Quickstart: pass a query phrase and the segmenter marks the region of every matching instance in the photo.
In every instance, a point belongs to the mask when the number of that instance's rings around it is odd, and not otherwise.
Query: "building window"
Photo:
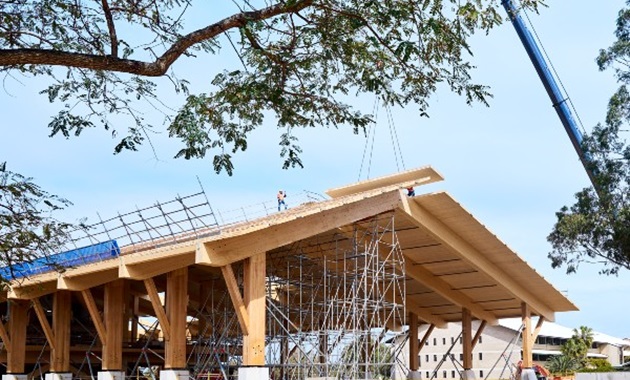
[[[443,372],[443,378],[446,379],[447,377],[447,372],[445,369]]]
[[[427,364],[429,361],[429,356],[428,353],[425,357]]]
[[[453,369],[451,373],[451,378],[453,378],[454,380],[455,376],[455,372]]]
[[[435,347],[437,344],[437,339],[435,338],[433,338],[433,343]]]
[[[429,340],[425,341],[425,346],[429,346],[429,341],[427,341]]]
[[[480,334],[478,341],[479,344],[483,343],[482,342],[482,337]]]
[[[443,341],[443,345],[446,345],[446,339],[444,336]]]
[[[428,371],[427,370],[426,375],[427,379],[431,378],[430,377],[430,375]]]
[[[459,339],[459,344],[462,344],[463,340],[461,336]]]
[[[480,370],[479,373],[480,378],[483,378],[484,374],[483,376],[483,370]]]
[[[455,359],[454,354],[451,353],[450,356],[451,360],[454,360]]]
[[[479,352],[478,355],[478,357],[480,361],[483,360],[483,356],[482,352]]]
[[[455,337],[451,337],[451,344],[454,344],[455,339],[453,338]]]
[[[437,356],[438,355],[434,355],[433,357],[435,363],[436,362],[438,361]]]

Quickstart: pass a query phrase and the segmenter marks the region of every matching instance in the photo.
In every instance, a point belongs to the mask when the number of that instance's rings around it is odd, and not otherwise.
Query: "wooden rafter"
[[[155,283],[152,278],[144,279],[144,282],[147,292],[149,298],[153,307],[154,311],[162,329],[164,336],[165,340],[170,340],[170,325],[164,308],[159,297]]]
[[[249,335],[249,319],[246,308],[241,295],[231,264],[221,267],[222,273],[236,313],[243,335]]]
[[[446,321],[440,317],[432,314],[427,310],[421,306],[416,302],[412,300],[407,295],[406,305],[407,309],[415,314],[422,320],[430,324],[439,328],[444,328],[448,325]]]
[[[467,296],[461,292],[452,289],[449,284],[420,265],[407,265],[405,269],[408,276],[421,283],[455,304],[468,309],[477,317],[487,321],[492,324],[497,324],[498,322],[497,318],[491,313],[483,309],[480,305],[476,304]],[[407,260],[411,260],[406,254]]]
[[[414,201],[410,201],[403,197],[401,200],[401,209],[404,215],[407,215],[410,221],[424,230],[444,246],[459,256],[463,258],[478,270],[494,279],[498,283],[523,301],[528,303],[537,313],[543,316],[548,320],[554,321],[554,313],[551,308],[542,303],[520,284],[496,265],[488,260],[484,255],[453,231],[441,221]],[[496,322],[496,318],[489,319],[476,314],[472,308],[471,311],[481,319],[485,319],[489,323],[494,325]]]

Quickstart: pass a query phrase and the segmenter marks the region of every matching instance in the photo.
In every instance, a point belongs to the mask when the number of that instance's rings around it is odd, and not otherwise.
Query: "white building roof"
[[[551,322],[545,321],[539,333],[540,336],[554,337],[568,339],[573,336],[573,329]],[[630,346],[630,341],[610,336],[596,331],[593,331],[594,342],[603,343],[619,346]],[[499,320],[499,325],[515,331],[519,330],[522,323],[521,319],[517,318],[507,318]]]

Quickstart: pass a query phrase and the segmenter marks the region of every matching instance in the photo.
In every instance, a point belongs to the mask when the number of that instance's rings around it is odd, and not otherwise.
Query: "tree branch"
[[[115,27],[112,15],[107,0],[102,0],[102,5],[103,11],[105,15],[110,36],[111,44],[111,56],[118,57],[118,41]]]
[[[186,50],[194,45],[213,38],[231,29],[245,26],[247,22],[264,20],[278,15],[297,12],[311,6],[315,0],[298,0],[288,5],[284,3],[277,4],[255,11],[238,13],[206,27],[190,33],[180,38],[161,56],[153,62],[148,62],[126,59],[115,57],[112,50],[112,56],[97,55],[57,51],[48,49],[0,49],[0,66],[33,65],[52,65],[64,66],[94,70],[103,70],[127,73],[151,77],[163,76],[170,67]]]

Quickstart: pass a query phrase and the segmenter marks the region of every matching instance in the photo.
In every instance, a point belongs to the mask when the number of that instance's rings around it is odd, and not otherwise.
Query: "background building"
[[[517,318],[500,319],[498,326],[486,325],[473,351],[473,367],[476,377],[480,379],[506,379],[513,375],[521,358],[521,320]],[[419,359],[422,378],[451,379],[459,379],[462,368],[463,354],[461,333],[462,329],[460,323],[449,323],[446,329],[433,329],[420,352]],[[550,322],[544,322],[533,348],[534,363],[543,364],[551,355],[561,355],[561,347],[573,334],[573,329]],[[594,342],[587,356],[606,359],[613,365],[620,365],[630,349],[630,340],[617,338],[595,331],[593,332]],[[418,343],[422,340],[430,326],[424,324],[419,330]],[[473,336],[477,333],[481,323],[474,320],[473,325]],[[405,378],[403,373],[399,371],[396,378],[401,379]],[[408,353],[409,349],[403,349],[402,353]]]

